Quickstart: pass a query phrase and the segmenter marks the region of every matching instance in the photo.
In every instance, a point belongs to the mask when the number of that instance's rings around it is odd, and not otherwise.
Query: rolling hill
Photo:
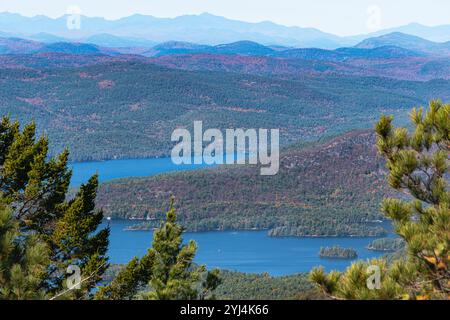
[[[443,56],[450,57],[450,41],[442,43],[434,42],[415,36],[397,32],[377,37],[366,39],[355,46],[358,48],[371,49],[380,47],[389,46],[395,46],[414,51],[419,52],[435,55],[439,55]]]
[[[303,73],[298,75],[268,76],[239,73],[204,71],[190,71],[161,67],[137,57],[130,58],[90,55],[43,54],[20,56],[7,56],[0,58],[0,113],[26,121],[35,120],[40,131],[45,131],[51,139],[53,154],[68,146],[72,152],[71,160],[92,160],[157,156],[168,155],[172,146],[170,139],[171,132],[178,127],[191,127],[194,120],[203,120],[206,127],[221,128],[281,128],[281,143],[288,144],[300,140],[314,140],[321,136],[342,132],[350,129],[371,127],[374,121],[382,113],[402,114],[413,106],[426,104],[431,98],[440,98],[446,101],[450,100],[450,82],[446,80],[434,80],[425,82],[405,81],[376,77],[368,77]]]
[[[428,57],[405,49],[394,47],[380,47],[382,48],[368,49],[347,48],[337,51],[326,51],[319,49],[312,49],[296,50],[292,58],[267,57],[211,54],[185,54],[171,55],[149,58],[149,62],[171,68],[195,71],[218,71],[260,75],[301,77],[308,75],[313,76],[328,75],[384,77],[403,80],[426,81],[436,79],[450,79],[450,58],[444,58]]]
[[[0,38],[0,54],[6,55],[0,61],[0,65],[9,66],[37,67],[36,63],[30,64],[46,56],[55,59],[59,68],[66,64],[70,66],[88,64],[95,64],[102,61],[139,61],[148,62],[171,68],[195,71],[208,71],[229,72],[271,76],[338,75],[387,77],[396,79],[425,81],[435,79],[450,79],[450,56],[444,54],[446,44],[433,43],[423,39],[400,34],[391,35],[367,40],[355,47],[340,48],[335,50],[329,50],[313,48],[294,48],[266,46],[250,41],[242,41],[214,46],[203,45],[186,42],[173,41],[160,44],[151,48],[141,47],[101,47],[90,43],[64,42],[47,43],[15,38]],[[55,65],[54,61],[43,62],[40,67]],[[398,43],[411,49],[391,45]],[[8,55],[20,55],[15,58]],[[25,55],[34,55],[34,57],[25,57]],[[105,42],[109,39],[106,35]],[[110,57],[120,57],[115,59]]]
[[[351,58],[387,58],[423,57],[424,53],[403,48],[399,45],[394,45],[374,46],[369,48],[359,47],[340,48],[335,50],[330,50],[314,48],[299,48],[277,47],[265,46],[255,42],[247,41],[242,41],[214,46],[201,45],[192,43],[172,41],[160,44],[147,51],[143,52],[142,55],[150,57],[157,57],[174,55],[199,54],[232,55],[266,57],[289,58],[299,58],[307,60],[336,61],[344,61]]]
[[[57,53],[77,55],[116,55],[120,53],[114,49],[104,48],[89,43],[69,42],[41,42],[19,38],[4,38],[0,37],[0,54],[7,54],[24,55],[48,53]]]
[[[342,236],[383,235],[383,230],[380,225],[369,221],[380,219],[379,207],[382,197],[390,192],[387,187],[383,160],[377,156],[374,135],[369,131],[355,131],[323,142],[301,147],[297,145],[286,150],[281,154],[280,171],[276,176],[260,176],[257,166],[228,166],[198,171],[168,174],[145,178],[123,179],[105,183],[100,188],[97,205],[105,211],[105,215],[120,218],[150,218],[151,220],[140,225],[137,229],[157,227],[170,197],[175,196],[177,205],[179,220],[189,231],[255,229],[269,229],[269,236]]]
[[[398,32],[411,35],[429,40],[435,42],[446,42],[450,41],[450,24],[444,25],[432,26],[428,26],[418,23],[411,23],[406,25],[394,28],[387,29],[372,33],[365,37],[366,38],[375,37],[391,33]]]
[[[27,40],[19,38],[7,37],[0,37],[0,54],[26,54],[36,52],[43,47],[42,43],[35,41]]]
[[[36,53],[53,53],[76,54],[81,55],[92,54],[100,54],[102,53],[101,49],[94,45],[88,44],[60,42],[46,44],[42,47],[38,49]]]

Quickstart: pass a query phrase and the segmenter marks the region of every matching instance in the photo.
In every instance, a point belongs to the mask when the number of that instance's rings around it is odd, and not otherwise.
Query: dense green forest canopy
[[[405,243],[403,239],[399,238],[379,238],[381,239],[376,239],[371,242],[367,247],[369,250],[380,251],[394,252],[405,249]]]
[[[358,255],[356,250],[352,248],[345,248],[338,246],[334,246],[332,247],[321,247],[319,252],[319,256],[322,258],[346,259],[354,259],[358,257]]]
[[[285,300],[308,299],[318,299],[324,297],[312,284],[309,280],[307,274],[298,274],[280,277],[273,277],[267,274],[256,274],[244,273],[224,270],[219,274],[223,282],[213,291],[218,299],[235,300],[247,300],[251,299],[262,300]]]
[[[171,148],[170,133],[177,127],[191,127],[194,120],[203,120],[205,128],[281,128],[281,143],[286,144],[300,140],[313,140],[321,136],[339,133],[350,129],[372,127],[375,120],[382,112],[396,115],[403,114],[406,107],[423,104],[432,97],[450,99],[449,80],[434,80],[426,82],[406,81],[374,77],[344,76],[333,75],[272,77],[208,71],[189,71],[165,68],[139,60],[122,61],[110,58],[98,61],[92,65],[76,65],[87,56],[59,56],[53,57],[23,56],[16,57],[14,63],[0,67],[0,113],[25,121],[35,120],[39,131],[48,133],[51,143],[51,155],[60,152],[65,146],[71,149],[71,160],[91,160],[168,155]],[[69,60],[67,65],[61,67],[54,61]],[[23,67],[32,63],[37,62],[35,67]]]
[[[308,278],[308,274],[303,273],[279,277],[274,277],[264,273],[260,274],[248,273],[226,270],[220,270],[220,276],[221,282],[213,292],[216,299],[231,300],[286,300],[309,299],[318,299],[326,297],[315,287]],[[125,266],[123,265],[114,264],[108,269],[103,278],[103,284],[106,285],[112,281]],[[144,291],[147,288],[140,288]]]

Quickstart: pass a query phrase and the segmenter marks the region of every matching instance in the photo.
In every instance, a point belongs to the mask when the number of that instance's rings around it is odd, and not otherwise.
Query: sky
[[[173,17],[189,14],[198,14],[206,12],[232,19],[251,22],[270,21],[289,26],[312,27],[331,33],[344,36],[349,35],[362,34],[415,22],[430,26],[445,24],[450,24],[450,0],[445,0],[0,0],[0,12],[10,12],[19,13],[26,16],[43,15],[54,17],[59,17],[75,6],[81,10],[81,15],[103,17],[110,19],[116,19],[138,13],[160,17]]]

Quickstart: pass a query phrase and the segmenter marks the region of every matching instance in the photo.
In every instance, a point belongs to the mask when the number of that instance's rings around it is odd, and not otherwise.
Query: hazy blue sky
[[[114,19],[138,13],[160,17],[173,17],[186,14],[197,14],[206,12],[230,18],[253,22],[268,20],[290,26],[315,27],[328,32],[341,35],[347,35],[365,33],[381,28],[387,28],[417,22],[428,25],[450,24],[450,0],[445,0],[119,0],[0,0],[0,12],[6,11],[19,13],[29,16],[40,14],[57,17],[67,12],[69,6],[78,6],[84,16],[100,16],[110,19]]]

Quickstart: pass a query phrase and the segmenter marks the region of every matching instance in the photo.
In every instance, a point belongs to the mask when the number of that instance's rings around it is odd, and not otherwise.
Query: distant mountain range
[[[121,47],[121,38],[105,35],[92,36],[91,39],[101,40],[110,44],[102,46],[89,42],[84,43],[61,41],[58,37],[56,42],[42,42],[12,37],[8,38],[0,37],[0,54],[29,54],[44,53],[91,54],[117,55],[122,54],[135,54],[147,57],[160,57],[165,56],[203,54],[253,56],[313,60],[344,61],[350,58],[395,58],[429,56],[444,57],[450,57],[450,42],[440,43],[434,42],[411,35],[396,32],[387,35],[366,39],[352,47],[347,47],[331,50],[316,48],[297,48],[278,46],[267,46],[251,41],[241,41],[213,46],[187,42],[173,41],[166,42],[149,47],[138,45],[143,43],[136,39],[136,47]],[[114,42],[117,47],[111,47]]]
[[[261,56],[285,58],[300,58],[308,60],[318,60],[343,61],[350,57],[379,58],[397,58],[430,55],[441,55],[445,54],[449,55],[450,43],[436,43],[417,37],[399,33],[393,33],[388,35],[367,39],[353,47],[347,47],[331,50],[316,48],[293,48],[278,46],[266,46],[250,41],[242,41],[214,46],[202,45],[185,42],[166,42],[155,46],[149,50],[140,53],[145,56],[154,57],[173,55],[198,54],[213,54],[230,55],[253,56]]]
[[[0,54],[27,54],[50,53],[83,54],[117,54],[117,52],[107,48],[101,48],[95,45],[86,43],[64,42],[45,43],[18,38],[0,38]]]
[[[316,75],[331,74],[387,77],[405,80],[413,80],[450,79],[450,43],[436,43],[418,37],[400,33],[392,33],[387,35],[367,39],[352,47],[345,47],[332,50],[313,48],[294,48],[279,46],[266,46],[252,41],[241,41],[213,46],[184,42],[170,41],[151,47],[110,47],[78,42],[60,42],[48,43],[18,38],[0,38],[0,52],[3,56],[0,65],[6,67],[20,65],[33,68],[40,66],[78,66],[109,62],[130,61],[132,60],[156,64],[170,68],[197,71],[213,71],[265,75]],[[37,55],[39,58],[21,59],[21,55]],[[52,60],[47,59],[51,56]]]
[[[143,55],[150,56],[161,56],[179,54],[196,54],[200,53],[241,55],[246,56],[269,56],[273,55],[278,51],[288,50],[290,48],[284,47],[279,47],[275,49],[271,47],[262,45],[258,43],[250,41],[240,41],[227,44],[222,44],[214,46],[202,45],[184,42],[175,42],[173,41],[160,44],[154,47],[150,50],[142,53]]]
[[[368,36],[374,37],[396,32],[413,35],[419,37],[435,42],[445,42],[450,41],[450,25],[430,26],[425,26],[418,23],[413,23],[406,25],[395,28],[386,29],[373,33]]]
[[[443,43],[439,43],[430,41],[419,37],[398,32],[394,32],[389,34],[367,39],[359,43],[356,47],[358,48],[371,49],[380,47],[385,46],[395,46],[419,52],[449,56],[450,56],[450,41]]]
[[[116,20],[107,20],[103,18],[81,16],[81,28],[77,30],[68,30],[67,25],[67,15],[54,19],[45,16],[25,17],[18,14],[7,13],[0,13],[0,37],[19,37],[44,42],[59,42],[70,41],[85,42],[106,47],[152,47],[156,44],[169,41],[187,42],[211,45],[216,45],[246,40],[270,46],[311,47],[333,49],[355,45],[365,39],[394,32],[400,32],[422,37],[428,40],[440,42],[450,41],[450,25],[429,27],[418,24],[412,24],[392,29],[380,31],[372,34],[348,37],[341,37],[312,28],[292,27],[287,27],[267,21],[258,23],[251,23],[227,19],[206,13],[198,15],[187,15],[174,18],[157,18],[152,16],[134,15]]]

